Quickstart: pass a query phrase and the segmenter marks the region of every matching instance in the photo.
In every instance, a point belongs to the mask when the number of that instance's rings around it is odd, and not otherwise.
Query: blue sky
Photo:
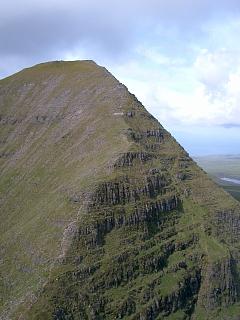
[[[4,77],[27,66],[44,61],[58,60],[92,59],[104,66],[129,88],[147,108],[177,139],[191,155],[235,153],[240,154],[240,2],[235,0],[209,1],[170,0],[166,1],[157,0],[127,1],[116,2],[108,0],[68,1],[54,0],[44,1],[13,0],[1,5],[0,20],[0,77]]]

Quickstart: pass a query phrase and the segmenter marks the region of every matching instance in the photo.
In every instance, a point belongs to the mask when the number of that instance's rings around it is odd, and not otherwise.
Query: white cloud
[[[208,93],[213,95],[219,93],[224,93],[226,89],[226,84],[228,83],[231,73],[236,72],[240,65],[240,51],[230,51],[225,49],[221,49],[214,52],[205,49],[200,51],[200,54],[198,55],[194,64],[194,68],[196,73],[196,77],[204,84]]]
[[[144,46],[141,46],[137,48],[136,53],[148,60],[152,63],[156,63],[154,64],[170,67],[175,67],[173,66],[184,64],[184,60],[179,58],[175,59],[169,57],[162,53],[158,47],[153,47],[149,48]]]
[[[144,49],[138,50],[139,59],[113,69],[114,72],[143,103],[163,124],[168,124],[168,126],[195,125],[205,125],[207,126],[233,124],[240,124],[240,56],[237,51],[230,51],[223,49],[211,52],[210,50],[204,49],[200,50],[192,63],[187,64],[180,60],[171,64],[171,59],[165,56],[160,52],[156,52],[156,48],[150,48]],[[164,70],[167,66],[168,71]]]

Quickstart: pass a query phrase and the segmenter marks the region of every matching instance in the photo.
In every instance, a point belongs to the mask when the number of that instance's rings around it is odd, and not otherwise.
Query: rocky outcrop
[[[0,154],[0,158],[4,158],[3,159],[12,157],[14,154],[14,152],[1,152]]]
[[[199,294],[199,305],[210,310],[218,308],[222,306],[226,306],[231,305],[237,302],[239,298],[239,283],[238,278],[236,272],[236,261],[231,257],[227,257],[221,261],[218,261],[210,263],[205,270],[202,271],[203,283],[203,287],[205,290]]]
[[[148,130],[145,132],[144,132],[143,136],[149,138],[154,138],[154,140],[156,140],[158,142],[162,142],[164,138],[163,131],[159,129],[160,130]]]
[[[58,114],[54,116],[50,115],[51,116],[47,115],[37,115],[33,118],[32,122],[35,124],[48,124],[57,123],[64,119],[64,117],[62,115]]]
[[[152,153],[142,152],[128,152],[126,153],[125,153],[116,161],[115,166],[116,167],[132,166],[134,161],[134,160],[138,160],[143,163],[152,159],[156,158],[156,155]]]
[[[141,187],[137,185],[137,183],[133,181],[126,176],[124,181],[116,182],[107,182],[100,185],[97,189],[93,197],[92,206],[105,205],[114,205],[125,204],[131,202],[135,202],[139,200],[143,196],[150,198],[155,198],[157,195],[166,193],[166,188],[169,184],[164,176],[156,175],[146,177],[145,185]]]
[[[214,221],[216,224],[216,234],[223,242],[228,241],[232,243],[236,242],[240,235],[240,217],[239,213],[234,211],[230,209],[231,210],[217,212]]]
[[[15,125],[20,123],[24,120],[22,118],[18,118],[14,116],[8,116],[0,115],[0,124],[3,125]]]
[[[156,143],[154,144],[149,144],[151,145],[155,145],[155,146],[164,141],[164,135],[163,130],[159,129],[160,130],[150,130],[144,131],[138,132],[140,131],[135,131],[131,128],[129,128],[127,132],[128,135],[130,139],[132,139],[136,142],[141,142],[146,144],[147,142],[152,141]]]

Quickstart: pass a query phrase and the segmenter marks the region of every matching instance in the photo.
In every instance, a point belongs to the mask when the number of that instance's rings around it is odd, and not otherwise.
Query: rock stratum
[[[202,320],[207,319],[240,319],[240,204],[214,183],[196,164],[175,140],[126,88],[105,69],[90,61],[44,63],[24,70],[0,81],[0,315],[0,319],[110,320],[115,319],[137,320],[182,319]]]

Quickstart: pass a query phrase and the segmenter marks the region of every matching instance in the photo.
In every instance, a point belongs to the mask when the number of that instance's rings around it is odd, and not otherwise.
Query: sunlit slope
[[[119,82],[104,69],[89,61],[81,62],[58,62],[39,65],[21,72],[0,82],[1,110],[1,259],[2,318],[23,319],[142,319],[239,319],[239,257],[240,235],[239,204],[210,180],[174,139]]]

